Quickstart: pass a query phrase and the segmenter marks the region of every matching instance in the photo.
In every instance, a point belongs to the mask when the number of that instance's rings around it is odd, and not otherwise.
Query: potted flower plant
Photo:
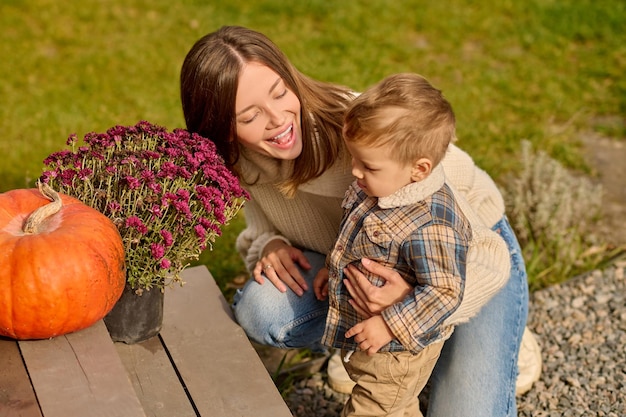
[[[46,168],[40,179],[59,192],[75,197],[109,217],[117,227],[124,243],[127,268],[127,283],[125,293],[104,320],[114,340],[134,343],[157,334],[161,327],[164,288],[176,283],[183,284],[180,273],[221,235],[221,228],[235,216],[248,196],[237,179],[224,164],[212,141],[182,129],[170,131],[142,120],[134,126],[115,126],[103,133],[87,133],[80,145],[76,135],[70,135],[66,143],[71,149],[52,153],[44,161]],[[158,306],[155,318],[141,317],[141,305],[156,297]]]

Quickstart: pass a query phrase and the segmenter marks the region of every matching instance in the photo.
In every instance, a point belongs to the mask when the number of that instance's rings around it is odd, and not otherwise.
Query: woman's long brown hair
[[[227,166],[241,177],[237,169],[237,162],[240,155],[236,132],[235,104],[240,72],[246,62],[257,62],[267,66],[277,73],[300,100],[301,106],[303,149],[295,161],[293,177],[280,187],[286,195],[292,196],[299,185],[319,176],[327,170],[343,152],[341,133],[344,113],[352,95],[348,88],[315,80],[299,72],[273,42],[261,33],[240,26],[225,26],[216,31],[208,34],[196,42],[188,53],[183,63],[180,77],[182,106],[187,129],[214,141]]]

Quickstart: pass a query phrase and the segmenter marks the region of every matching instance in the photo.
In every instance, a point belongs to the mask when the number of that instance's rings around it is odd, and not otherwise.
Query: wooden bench
[[[134,345],[112,342],[102,320],[84,330],[47,340],[21,341],[0,338],[0,416],[5,417],[211,417],[249,416],[254,417],[290,417],[291,413],[277,390],[266,369],[243,331],[235,322],[229,307],[207,269],[202,266],[184,270],[185,287],[166,289],[163,329],[158,336]]]

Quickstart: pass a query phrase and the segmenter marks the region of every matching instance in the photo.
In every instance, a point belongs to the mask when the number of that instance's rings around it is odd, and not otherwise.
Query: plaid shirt
[[[426,179],[409,185],[390,196],[382,198],[368,197],[354,182],[349,189],[343,202],[344,213],[338,238],[327,258],[327,266],[329,270],[329,311],[322,343],[328,346],[356,351],[357,345],[352,338],[345,339],[345,332],[362,320],[348,302],[350,296],[342,281],[344,277],[343,270],[349,264],[354,263],[374,285],[381,286],[385,281],[372,275],[360,266],[360,259],[366,257],[396,270],[415,289],[405,299],[385,309],[382,316],[396,338],[379,351],[401,351],[406,350],[416,353],[432,342],[448,339],[454,327],[442,325],[443,321],[455,311],[461,303],[465,281],[466,257],[472,234],[470,223],[460,210],[451,190],[446,183],[442,167],[438,165]]]

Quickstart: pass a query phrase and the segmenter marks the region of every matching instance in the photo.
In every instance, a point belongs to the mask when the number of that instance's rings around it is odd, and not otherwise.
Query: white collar
[[[441,188],[444,184],[446,179],[442,165],[438,164],[426,178],[420,181],[411,183],[403,187],[391,195],[384,197],[378,198],[378,206],[384,209],[404,206],[417,203],[425,199],[433,194]]]

